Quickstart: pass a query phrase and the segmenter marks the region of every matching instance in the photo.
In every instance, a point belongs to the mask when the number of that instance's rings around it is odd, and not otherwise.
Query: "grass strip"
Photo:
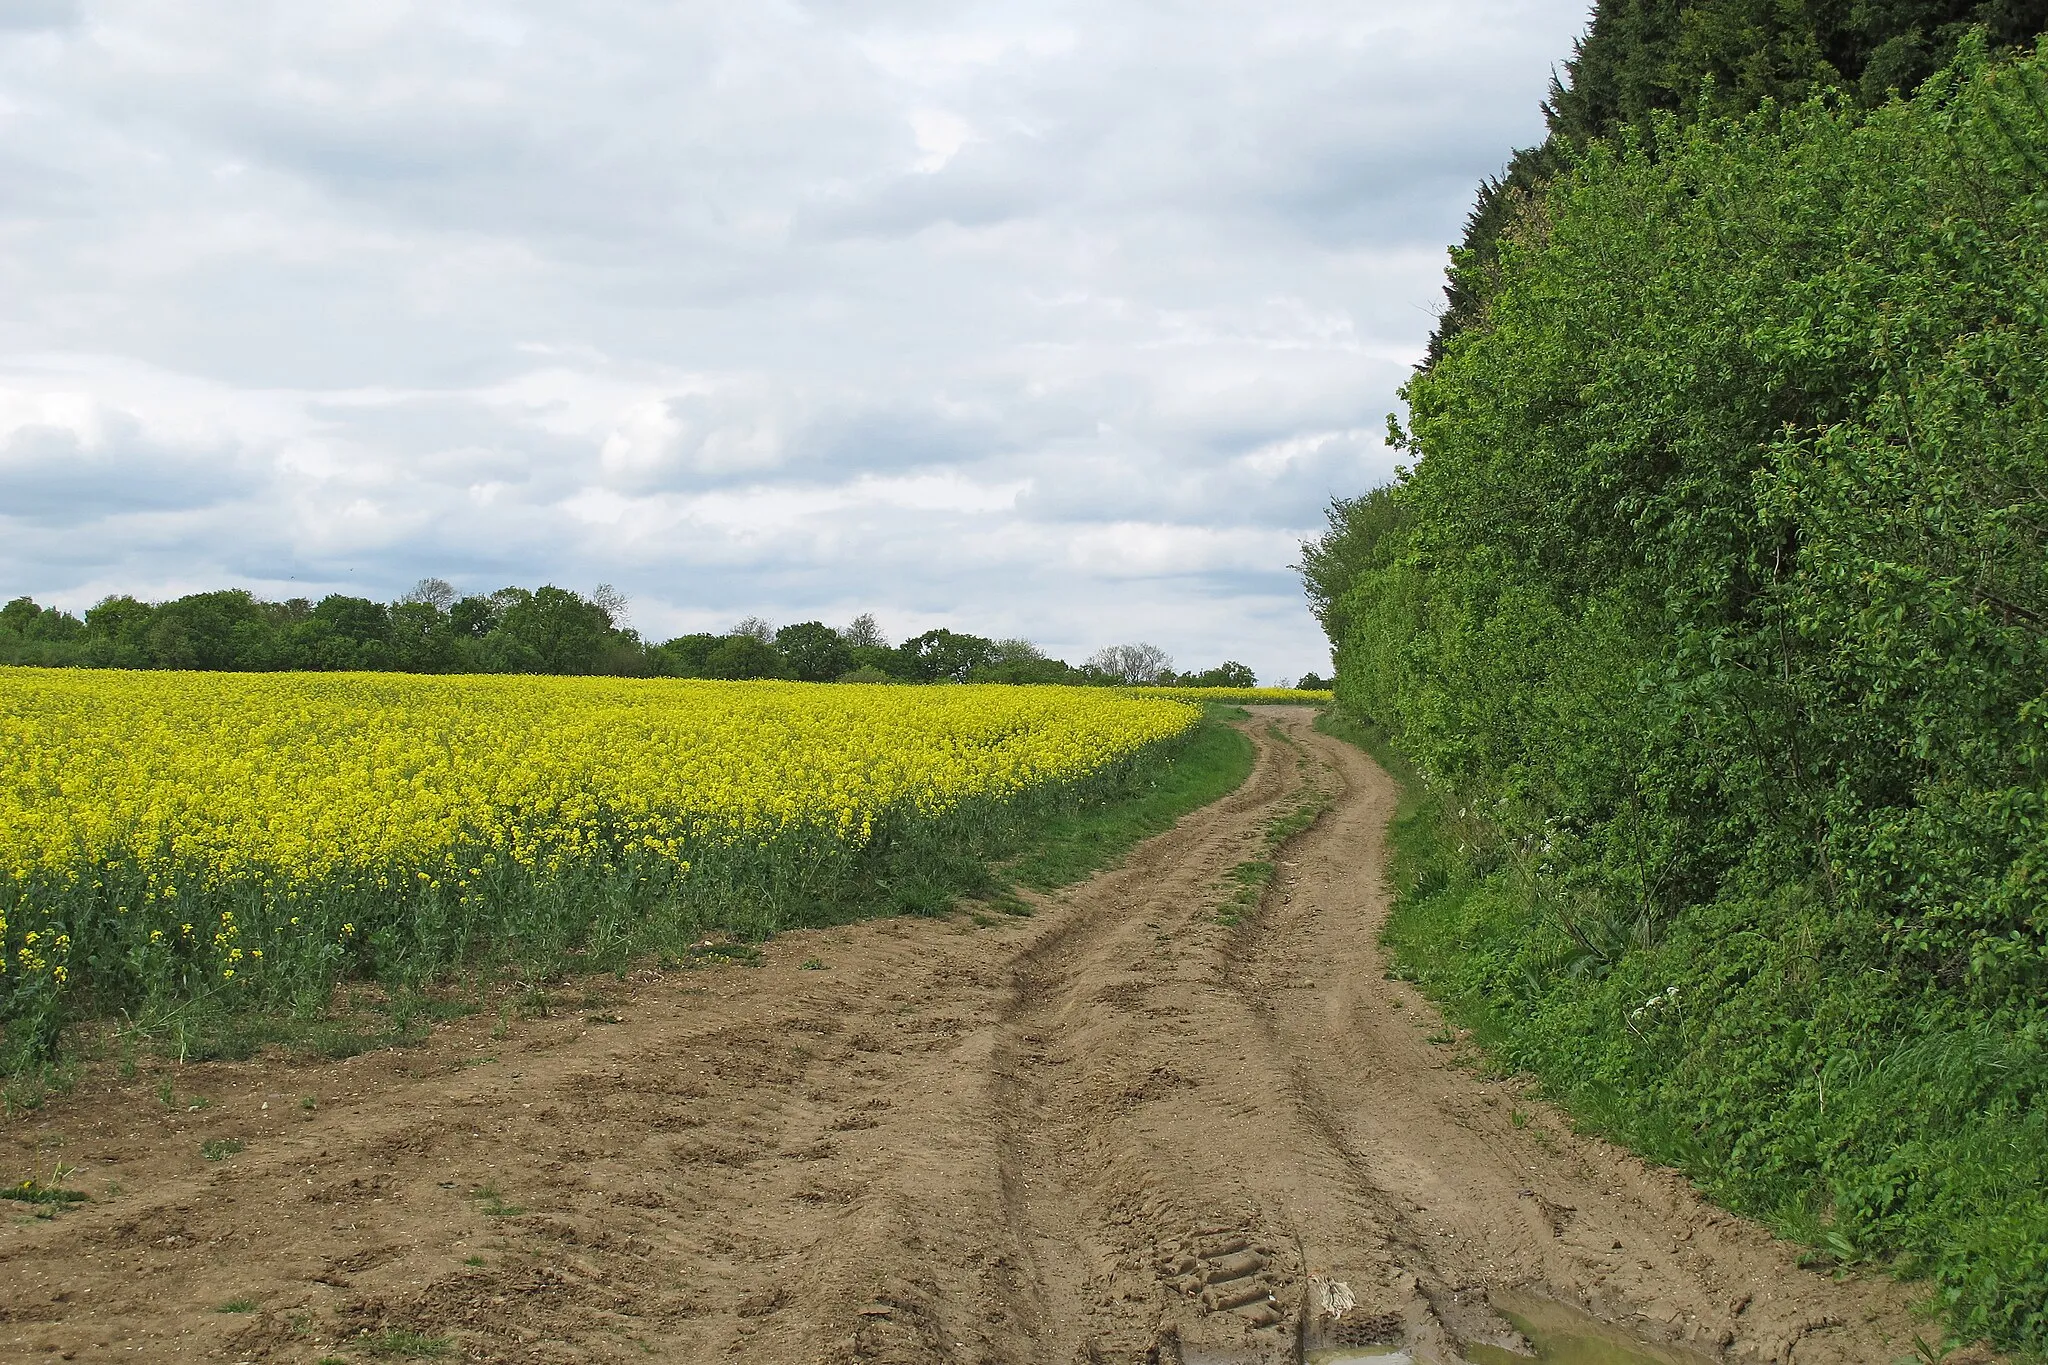
[[[1184,815],[1236,790],[1251,773],[1256,751],[1250,739],[1227,721],[1247,715],[1240,707],[1209,704],[1202,723],[1180,744],[1142,760],[1117,798],[1048,811],[1020,834],[1021,847],[998,864],[997,875],[1040,892],[1070,885],[1115,862],[1139,841],[1168,829]]]

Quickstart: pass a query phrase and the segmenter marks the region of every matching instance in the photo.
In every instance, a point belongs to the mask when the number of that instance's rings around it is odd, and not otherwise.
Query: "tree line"
[[[914,683],[960,682],[1249,687],[1257,682],[1251,668],[1234,660],[1194,672],[1177,672],[1166,652],[1147,644],[1109,646],[1077,666],[1049,656],[1026,639],[993,639],[941,627],[891,645],[869,613],[838,629],[813,620],[776,628],[751,617],[724,633],[696,633],[651,643],[625,624],[627,601],[607,585],[586,594],[551,585],[461,596],[444,580],[430,578],[391,604],[346,594],[268,602],[241,588],[206,592],[157,603],[111,595],[79,617],[21,595],[0,608],[0,663],[48,666],[243,671],[388,671],[422,673],[507,673]],[[1303,687],[1326,685],[1310,676]]]
[[[1421,772],[1450,834],[1395,918],[1432,945],[1428,978],[1600,1127],[1690,1173],[1718,1198],[1816,1242],[1831,1260],[1933,1275],[1961,1337],[2048,1348],[2048,61],[2002,45],[2042,27],[2041,5],[2004,5],[2002,29],[1955,33],[1972,6],[1602,2],[1551,114],[1563,136],[1540,186],[1497,200],[1489,253],[1458,257],[1459,310],[1404,393],[1409,415],[1391,431],[1409,461],[1395,485],[1338,501],[1299,567],[1337,653],[1339,704],[1376,724]],[[1712,99],[1690,106],[1701,73],[1716,76]]]

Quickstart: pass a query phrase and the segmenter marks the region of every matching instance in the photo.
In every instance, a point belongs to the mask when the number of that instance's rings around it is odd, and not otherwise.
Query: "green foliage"
[[[2048,3],[2043,0],[1869,0],[1847,5],[1819,0],[1597,0],[1589,27],[1544,104],[1549,132],[1544,144],[1516,152],[1502,174],[1483,183],[1446,285],[1447,305],[1428,353],[1433,364],[1449,338],[1480,321],[1485,278],[1497,267],[1499,240],[1530,202],[1594,140],[1619,136],[1626,129],[1647,137],[1659,115],[1693,118],[1744,115],[1766,104],[1792,105],[1822,93],[1871,109],[1896,92],[1910,93],[1950,63],[1974,29],[1994,51],[2025,47],[2048,28]]]
[[[1535,1071],[1591,1121],[1843,1259],[1932,1274],[1958,1331],[2043,1350],[2048,1342],[2048,570],[2048,53],[1990,63],[1980,41],[1964,41],[1957,66],[1906,101],[1864,113],[1813,103],[1734,118],[1661,119],[1638,140],[1589,147],[1505,232],[1476,317],[1408,387],[1414,470],[1376,502],[1340,503],[1305,572],[1339,647],[1339,702],[1398,742],[1429,796],[1406,825],[1405,892],[1391,932],[1400,959],[1512,1063]]]
[[[1226,661],[1217,667],[1198,672],[1177,674],[1168,685],[1195,687],[1251,688],[1257,685],[1256,675],[1250,667],[1235,661]]]
[[[1142,839],[1171,827],[1183,815],[1234,791],[1250,774],[1255,754],[1251,740],[1225,722],[1234,708],[1209,707],[1204,722],[1179,746],[1170,763],[1152,763],[1133,771],[1122,783],[1119,799],[1042,812],[1000,863],[1001,876],[1027,887],[1044,890],[1072,883],[1109,864]]]
[[[819,622],[813,621],[784,627],[775,633],[775,647],[785,660],[790,676],[801,682],[831,682],[854,668],[852,649],[839,633]]]

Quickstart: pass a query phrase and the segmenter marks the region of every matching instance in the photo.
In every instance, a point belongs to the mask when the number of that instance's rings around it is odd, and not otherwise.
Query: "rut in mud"
[[[1387,979],[1376,941],[1392,783],[1365,756],[1311,729],[1305,709],[1256,712],[1258,763],[1246,786],[1023,918],[882,921],[776,939],[762,966],[635,976],[591,1008],[508,1025],[483,1017],[444,1028],[424,1047],[317,1065],[273,1061],[180,1069],[165,1106],[154,1078],[94,1081],[5,1130],[10,1179],[66,1165],[94,1201],[52,1218],[12,1217],[0,1238],[0,1355],[7,1359],[312,1361],[444,1340],[451,1357],[525,1362],[637,1360],[1011,1365],[1294,1361],[1304,1346],[1399,1347],[1415,1361],[1448,1361],[1524,1345],[1491,1305],[1516,1288],[1568,1301],[1710,1359],[1870,1364],[1911,1352],[1911,1291],[1882,1280],[1834,1281],[1796,1268],[1794,1250],[1699,1200],[1680,1180],[1571,1130],[1538,1100],[1459,1064],[1440,1018],[1407,985]],[[1241,865],[1271,857],[1276,878],[1237,924]],[[1272,824],[1313,807],[1318,821],[1272,853]]]

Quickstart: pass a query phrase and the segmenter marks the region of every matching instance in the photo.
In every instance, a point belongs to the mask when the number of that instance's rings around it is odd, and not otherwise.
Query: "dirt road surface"
[[[1387,906],[1382,841],[1396,792],[1370,759],[1312,729],[1307,709],[1270,708],[1245,725],[1260,746],[1254,774],[1238,792],[1136,849],[1121,867],[1037,903],[1034,916],[880,921],[777,938],[760,965],[636,975],[585,1007],[509,1024],[485,1015],[440,1028],[425,1046],[318,1064],[272,1059],[177,1069],[167,1106],[157,1076],[100,1076],[0,1130],[6,1178],[48,1177],[60,1160],[93,1201],[44,1220],[16,1204],[0,1232],[0,1359],[364,1361],[444,1342],[449,1360],[1009,1364],[1291,1362],[1306,1344],[1400,1345],[1416,1361],[1455,1361],[1474,1344],[1520,1345],[1488,1300],[1518,1286],[1579,1305],[1706,1359],[1871,1365],[1911,1354],[1913,1291],[1880,1279],[1837,1281],[1796,1267],[1794,1249],[1699,1199],[1680,1179],[1585,1137],[1515,1084],[1483,1078],[1420,995],[1387,976],[1376,933]],[[1327,809],[1280,850],[1261,906],[1229,925],[1234,867],[1268,856],[1268,825],[1310,803]]]

